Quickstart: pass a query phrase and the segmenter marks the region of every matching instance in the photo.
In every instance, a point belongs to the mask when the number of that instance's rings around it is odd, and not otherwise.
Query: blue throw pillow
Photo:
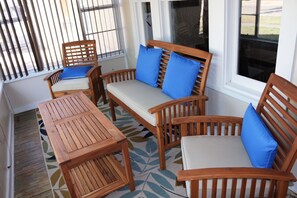
[[[193,87],[197,78],[198,73],[201,65],[200,62],[197,62],[193,60],[188,59],[173,52],[171,52],[170,58],[168,63],[166,72],[162,88],[163,93],[164,93],[171,97],[175,99],[186,97],[191,95]]]
[[[252,164],[255,168],[271,168],[273,164],[277,149],[277,143],[272,136],[269,130],[265,124],[262,119],[255,110],[251,103],[245,112],[243,120],[241,137],[243,144],[247,152],[249,157]]]
[[[162,49],[148,48],[141,45],[140,46],[139,51],[136,68],[136,80],[138,80],[150,85],[154,87],[158,86],[157,82],[158,78],[160,64],[162,53]]]
[[[80,66],[78,67],[65,67],[63,70],[63,71],[59,77],[62,80],[71,79],[82,78],[86,77],[87,72],[94,66]]]

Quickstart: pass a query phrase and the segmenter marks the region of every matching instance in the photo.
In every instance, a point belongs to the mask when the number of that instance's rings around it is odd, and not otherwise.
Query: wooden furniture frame
[[[149,40],[146,46],[151,47],[162,48],[163,51],[158,79],[158,87],[161,88],[163,83],[168,61],[170,57],[170,53],[174,52],[191,59],[201,62],[201,67],[194,87],[192,91],[193,96],[188,97],[167,102],[149,109],[149,112],[156,115],[156,126],[152,125],[145,120],[114,95],[107,91],[109,98],[109,103],[112,115],[112,119],[116,121],[114,106],[119,105],[123,107],[128,112],[139,122],[152,132],[158,138],[158,147],[160,163],[160,169],[166,169],[165,154],[165,150],[171,148],[180,144],[180,134],[178,130],[172,126],[171,118],[189,115],[205,115],[205,102],[208,98],[204,95],[206,82],[210,65],[212,54],[201,50],[156,40]],[[102,75],[102,77],[107,83],[111,83],[131,80],[135,80],[136,76],[136,69],[127,69],[113,72]]]
[[[62,44],[63,67],[90,66],[94,67],[88,72],[86,76],[89,80],[89,89],[81,90],[69,90],[53,92],[51,87],[56,83],[60,81],[59,77],[63,70],[63,69],[57,71],[47,76],[44,80],[47,80],[51,95],[53,99],[76,92],[81,91],[85,93],[93,102],[96,106],[98,100],[101,94],[103,98],[104,103],[107,103],[107,101],[102,78],[100,77],[101,73],[101,66],[98,65],[98,61],[96,47],[96,40],[85,40],[81,41],[77,41],[65,43]]]
[[[86,95],[81,92],[76,93],[46,102],[40,104],[39,109],[47,131],[48,136],[50,141],[58,163],[62,172],[69,190],[71,197],[100,197],[105,195],[128,184],[132,192],[135,188],[129,155],[127,139],[94,104],[90,101]],[[122,151],[124,164],[124,168],[117,160],[112,153]]]
[[[274,194],[277,197],[286,197],[289,181],[296,181],[296,179],[290,172],[296,160],[297,154],[297,87],[285,79],[274,74],[271,74],[258,104],[256,110],[263,119],[270,130],[274,138],[278,143],[278,148],[275,160],[272,169],[246,168],[211,168],[188,170],[183,170],[178,172],[178,181],[191,181],[191,197],[198,197],[200,191],[204,197],[211,195],[206,195],[207,191],[207,182],[212,181],[212,192],[211,197],[216,197],[217,191],[217,182],[221,179],[223,183],[223,189],[222,196],[226,195],[227,180],[232,182],[232,197],[239,197],[235,192],[241,182],[240,189],[240,196],[245,198],[244,193],[250,193],[250,197],[264,197],[265,184],[270,187],[268,197],[273,197]],[[194,116],[190,117],[178,118],[173,119],[173,124],[181,124],[182,136],[197,135],[240,135],[241,132],[242,118],[238,117],[224,116]],[[246,182],[251,178],[251,192],[245,192],[247,186]],[[257,181],[261,182],[259,194],[255,195]],[[235,132],[238,126],[239,131]]]

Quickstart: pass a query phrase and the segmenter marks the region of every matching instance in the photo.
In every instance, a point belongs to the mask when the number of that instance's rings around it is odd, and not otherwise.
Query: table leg
[[[131,165],[129,154],[128,145],[127,139],[122,145],[122,151],[125,167],[125,171],[128,178],[130,191],[134,191],[135,190],[135,186],[133,176]]]
[[[72,198],[76,198],[77,196],[74,190],[72,180],[69,173],[70,170],[69,169],[67,166],[68,165],[62,165],[64,166],[60,166],[61,171],[63,175],[65,182],[68,188],[70,194]]]

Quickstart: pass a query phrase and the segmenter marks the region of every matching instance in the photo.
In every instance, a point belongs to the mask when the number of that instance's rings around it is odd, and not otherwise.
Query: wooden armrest
[[[50,79],[58,74],[62,73],[63,69],[60,69],[56,71],[52,73],[51,73],[44,78],[44,80],[50,80]]]
[[[188,181],[206,179],[230,179],[235,178],[242,179],[247,178],[247,179],[251,178],[266,179],[270,179],[282,181],[297,181],[295,177],[292,173],[288,173],[280,171],[274,169],[256,168],[239,168],[235,167],[237,168],[208,168],[200,169],[184,170],[178,171],[177,176],[177,180],[180,181]]]
[[[178,104],[187,105],[187,103],[196,101],[200,101],[204,103],[204,102],[208,100],[208,97],[206,96],[191,96],[187,97],[179,99],[169,101],[156,106],[149,109],[149,113],[153,114],[161,111],[165,109],[167,109],[173,106]]]
[[[236,136],[240,136],[241,134],[241,130],[242,122],[243,118],[239,117],[231,116],[190,116],[186,117],[172,118],[172,124],[175,125],[181,125],[181,132],[182,136],[203,135],[217,135],[222,136],[220,135]]]
[[[244,118],[232,116],[187,116],[189,117],[184,117],[174,118],[172,119],[172,123],[178,125],[176,124],[191,123],[195,123],[193,122],[200,123],[198,122],[205,123],[224,123],[226,122],[231,123],[235,123],[242,124],[242,119]]]
[[[64,69],[59,69],[61,70],[58,70],[46,76],[44,79],[45,80],[48,82],[48,86],[50,87],[56,83],[60,80],[59,77],[63,70]]]
[[[119,82],[127,80],[135,80],[136,76],[136,69],[134,68],[130,69],[127,69],[119,70],[103,74],[102,76],[101,74],[101,78],[105,80],[107,84],[110,83],[115,82]]]
[[[199,193],[202,193],[202,197],[210,196],[215,197],[220,193],[224,198],[228,193],[230,197],[273,197],[286,197],[289,182],[293,182],[297,180],[294,175],[290,173],[279,171],[273,169],[253,168],[207,168],[203,169],[199,169],[187,170],[179,171],[177,175],[177,181],[190,181],[190,187],[191,197],[199,197]],[[220,186],[219,189],[216,187]]]
[[[101,65],[99,66],[94,66],[87,72],[86,77],[90,77],[96,70],[101,69],[102,66]]]
[[[118,74],[124,73],[132,71],[136,71],[136,69],[134,68],[130,68],[132,69],[125,69],[109,72],[101,75],[102,78],[106,78],[108,76]]]

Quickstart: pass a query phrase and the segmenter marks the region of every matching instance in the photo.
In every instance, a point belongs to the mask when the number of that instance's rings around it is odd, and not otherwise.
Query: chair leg
[[[99,79],[99,83],[98,81],[99,85],[99,89],[101,94],[102,95],[104,104],[108,103],[107,102],[106,94],[104,88],[103,81],[100,77]]]
[[[164,139],[164,135],[162,133],[162,129],[163,128],[157,127],[157,134],[158,146],[159,158],[160,164],[160,168],[161,170],[165,170],[166,168],[165,150]]]
[[[116,121],[116,118],[114,106],[115,106],[113,100],[111,99],[109,99],[109,104],[112,118],[113,121]]]
[[[277,192],[277,196],[275,197],[286,197],[287,192],[288,188],[288,182],[284,181],[279,181],[281,182],[278,182]]]
[[[95,99],[97,98],[93,95],[91,97],[92,101],[95,105],[96,107],[97,105],[97,101],[99,101]]]

